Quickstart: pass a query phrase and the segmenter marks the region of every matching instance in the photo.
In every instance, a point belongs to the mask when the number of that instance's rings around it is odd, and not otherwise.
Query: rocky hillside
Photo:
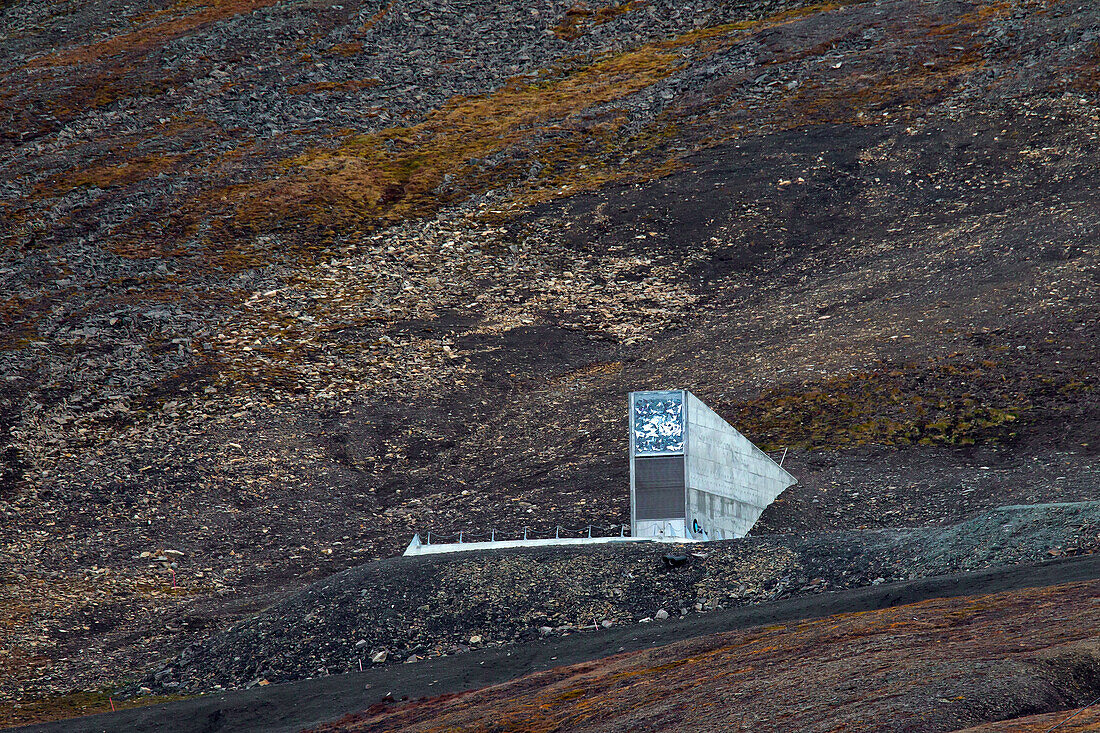
[[[126,692],[200,693],[352,672],[366,666],[414,662],[483,647],[528,642],[538,638],[662,621],[722,609],[895,581],[946,575],[1100,552],[1100,502],[1005,508],[948,527],[885,531],[819,532],[801,536],[777,535],[692,546],[609,545],[581,548],[540,548],[390,559],[353,568],[311,586],[201,644],[195,644]],[[685,567],[671,567],[662,560],[666,554],[688,558]]]
[[[313,733],[459,730],[483,733],[502,730],[540,733],[561,730],[629,731],[676,729],[687,720],[698,731],[789,731],[791,727],[816,733],[836,730],[913,731],[1009,731],[1013,733],[1097,730],[1094,710],[1063,724],[1080,707],[1093,701],[1100,678],[1100,656],[1095,637],[1098,583],[1091,582],[965,598],[940,599],[894,608],[725,633],[537,673],[509,683],[455,695],[446,695],[393,705],[380,703],[363,712],[311,729]],[[971,729],[971,724],[1028,716]]]
[[[1100,8],[1074,0],[876,0],[818,3],[778,0],[489,3],[343,0],[16,0],[0,6],[0,700],[25,701],[129,680],[285,594],[337,571],[398,553],[415,531],[506,530],[623,522],[627,513],[624,394],[632,388],[688,387],[767,450],[791,449],[785,465],[801,480],[762,518],[757,535],[935,525],[964,521],[996,505],[1097,499],[1100,168],[1093,140],[1100,120]]]

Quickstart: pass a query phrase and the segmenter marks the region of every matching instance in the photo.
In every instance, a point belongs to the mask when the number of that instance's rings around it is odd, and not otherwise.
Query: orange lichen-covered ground
[[[1095,634],[1100,625],[1100,581],[981,596],[934,600],[882,610],[722,634],[552,670],[482,690],[374,709],[317,729],[315,733],[400,731],[437,732],[459,730],[482,733],[505,732],[679,730],[686,726],[695,731],[949,731],[985,720],[1014,717],[1040,710],[1067,710],[1095,697],[1100,684],[1100,653]],[[1034,730],[1027,727],[984,727],[983,731]]]
[[[1092,706],[1083,709],[1060,711],[989,723],[966,729],[957,733],[1052,733],[1056,730],[1060,733],[1081,733],[1085,731],[1100,731],[1100,707]]]

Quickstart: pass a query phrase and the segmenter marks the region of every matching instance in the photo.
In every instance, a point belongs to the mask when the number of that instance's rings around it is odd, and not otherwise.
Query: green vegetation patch
[[[0,707],[0,727],[12,727],[42,723],[73,718],[118,710],[165,703],[185,699],[193,696],[185,695],[153,695],[123,700],[114,699],[115,689],[106,689],[98,691],[82,691],[60,696],[15,703],[6,707]]]
[[[237,225],[262,229],[288,217],[320,224],[383,224],[432,213],[440,205],[524,176],[536,159],[561,160],[564,152],[590,138],[611,139],[625,123],[625,116],[610,114],[580,119],[582,111],[621,100],[671,74],[681,62],[677,53],[668,49],[649,47],[606,58],[560,76],[512,83],[488,96],[457,99],[416,125],[352,136],[334,150],[318,149],[284,162],[286,176],[224,192],[237,206]]]
[[[1030,413],[1037,410],[1065,412],[1080,395],[1095,392],[1097,378],[1086,374],[1028,372],[1005,360],[972,362],[956,357],[948,357],[921,364],[888,365],[814,383],[781,385],[768,390],[755,399],[734,407],[735,423],[766,451],[786,447],[806,449],[838,449],[866,445],[960,445],[993,444],[1011,441]]]

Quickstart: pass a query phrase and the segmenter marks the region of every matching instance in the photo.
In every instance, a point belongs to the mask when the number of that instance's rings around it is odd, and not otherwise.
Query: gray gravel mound
[[[552,635],[649,621],[860,586],[1041,561],[1060,555],[1093,554],[1100,546],[1100,501],[1003,507],[948,527],[754,537],[695,546],[688,566],[670,570],[661,556],[681,549],[657,544],[600,545],[589,548],[542,548],[389,559],[352,568],[313,585],[202,643],[187,648],[174,662],[147,676],[142,684],[148,689],[199,692],[342,673],[377,664],[409,662]]]

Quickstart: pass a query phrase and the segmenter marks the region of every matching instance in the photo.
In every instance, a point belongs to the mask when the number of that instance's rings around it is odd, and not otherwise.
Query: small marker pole
[[[176,578],[176,574],[175,569],[170,568],[172,575],[172,586],[174,589],[177,587]]]
[[[109,700],[112,712],[115,712],[115,706],[113,701],[113,697],[109,697]]]
[[[359,671],[362,672],[363,670],[362,662],[361,657],[358,661]]]

